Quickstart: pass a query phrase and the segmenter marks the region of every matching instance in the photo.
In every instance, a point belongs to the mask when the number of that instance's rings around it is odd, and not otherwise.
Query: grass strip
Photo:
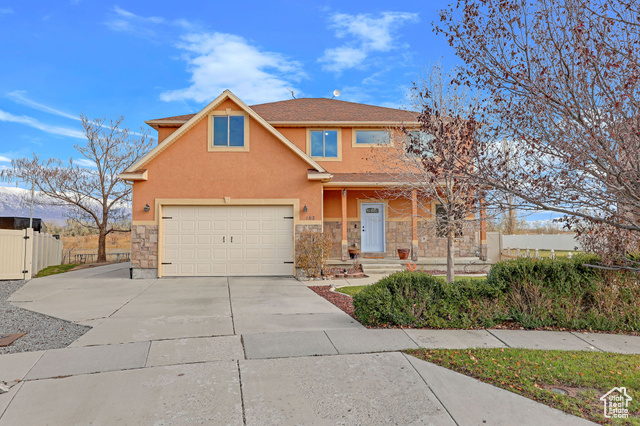
[[[572,351],[548,351],[524,349],[499,348],[495,349],[435,350],[422,349],[405,351],[410,355],[475,378],[481,381],[503,388],[570,414],[603,424],[625,424],[640,425],[640,355],[634,355],[594,352]],[[628,419],[604,418],[602,396],[614,387],[626,387],[628,395],[633,398],[628,407],[630,415]],[[566,390],[568,395],[556,393],[550,389],[554,387]]]

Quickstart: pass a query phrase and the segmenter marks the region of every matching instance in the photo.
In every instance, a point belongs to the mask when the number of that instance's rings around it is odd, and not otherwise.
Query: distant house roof
[[[323,122],[377,124],[386,123],[405,123],[416,122],[418,113],[399,109],[389,108],[325,98],[302,98],[261,104],[249,106],[269,123],[319,123]],[[165,126],[178,126],[189,120],[194,114],[161,118],[147,121],[146,123],[155,128]]]

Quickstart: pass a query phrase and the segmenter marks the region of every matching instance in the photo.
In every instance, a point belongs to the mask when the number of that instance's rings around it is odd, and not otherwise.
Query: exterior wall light
[[[146,212],[149,212],[150,211],[150,207],[147,203],[144,208],[145,213]]]
[[[308,209],[306,205],[303,207],[303,212],[306,213],[307,213]]]

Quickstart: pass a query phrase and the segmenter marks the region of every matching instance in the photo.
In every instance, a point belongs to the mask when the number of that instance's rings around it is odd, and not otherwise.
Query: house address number
[[[366,213],[379,213],[379,208],[366,208]]]

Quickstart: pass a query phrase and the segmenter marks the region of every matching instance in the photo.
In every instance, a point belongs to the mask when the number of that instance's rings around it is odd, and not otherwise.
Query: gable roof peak
[[[325,172],[325,170],[314,160],[296,146],[252,109],[236,96],[229,90],[229,89],[225,89],[219,96],[197,113],[193,115],[174,132],[133,165],[128,168],[123,174],[129,174],[138,169],[142,168],[149,162],[206,116],[213,110],[223,102],[228,99],[232,101],[248,114],[252,118],[265,128],[309,165],[319,172]]]

